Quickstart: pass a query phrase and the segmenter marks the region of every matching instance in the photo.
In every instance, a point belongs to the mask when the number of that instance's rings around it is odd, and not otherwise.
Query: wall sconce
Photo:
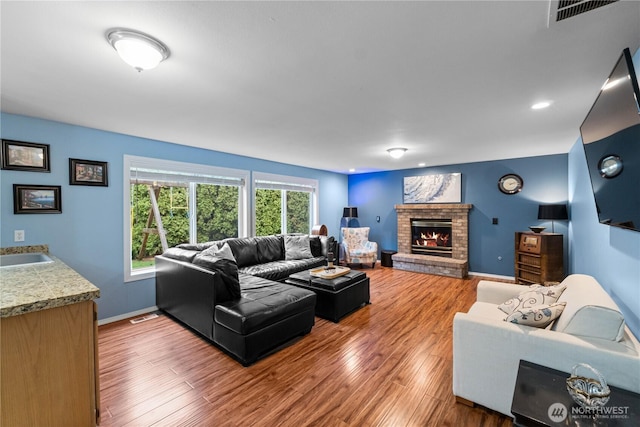
[[[567,204],[549,204],[547,205],[539,205],[538,214],[538,220],[552,220],[552,233],[554,233],[554,220],[568,220]]]
[[[148,35],[134,30],[116,28],[108,31],[106,37],[110,44],[118,53],[122,60],[131,66],[139,72],[157,67],[159,63],[168,58],[170,54],[169,49],[160,41]]]

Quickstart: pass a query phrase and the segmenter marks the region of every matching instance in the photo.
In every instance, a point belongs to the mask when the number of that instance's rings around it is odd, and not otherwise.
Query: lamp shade
[[[344,207],[343,212],[343,217],[352,218],[357,218],[358,216],[357,207]]]
[[[545,205],[539,205],[538,214],[538,220],[568,220],[568,213],[566,204],[547,204]]]

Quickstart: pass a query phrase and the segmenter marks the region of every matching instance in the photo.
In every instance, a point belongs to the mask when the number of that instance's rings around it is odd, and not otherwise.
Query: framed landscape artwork
[[[103,186],[108,186],[108,162],[76,159],[69,158],[69,165],[70,185]]]
[[[405,204],[418,203],[461,203],[461,173],[452,173],[448,174],[439,174],[422,176],[404,177],[404,186],[403,199]]]
[[[14,214],[56,213],[61,213],[61,186],[31,185],[13,184],[14,195]]]
[[[38,172],[50,172],[49,155],[49,144],[44,144],[6,140],[2,139],[2,169]]]

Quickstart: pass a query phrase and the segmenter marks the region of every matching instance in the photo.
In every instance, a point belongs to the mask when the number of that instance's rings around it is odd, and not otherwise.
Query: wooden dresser
[[[515,278],[517,283],[522,284],[529,284],[551,282],[558,282],[564,280],[563,251],[563,235],[556,233],[515,232]]]

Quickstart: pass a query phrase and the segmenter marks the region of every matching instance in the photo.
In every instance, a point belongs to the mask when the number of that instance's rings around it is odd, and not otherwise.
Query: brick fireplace
[[[461,278],[467,277],[468,273],[468,212],[472,208],[472,204],[407,204],[395,206],[398,224],[398,253],[392,256],[394,268],[412,271]],[[415,244],[412,232],[412,220],[416,219],[434,221],[451,221],[451,234],[450,238],[451,256],[446,257],[412,253],[412,248]]]

